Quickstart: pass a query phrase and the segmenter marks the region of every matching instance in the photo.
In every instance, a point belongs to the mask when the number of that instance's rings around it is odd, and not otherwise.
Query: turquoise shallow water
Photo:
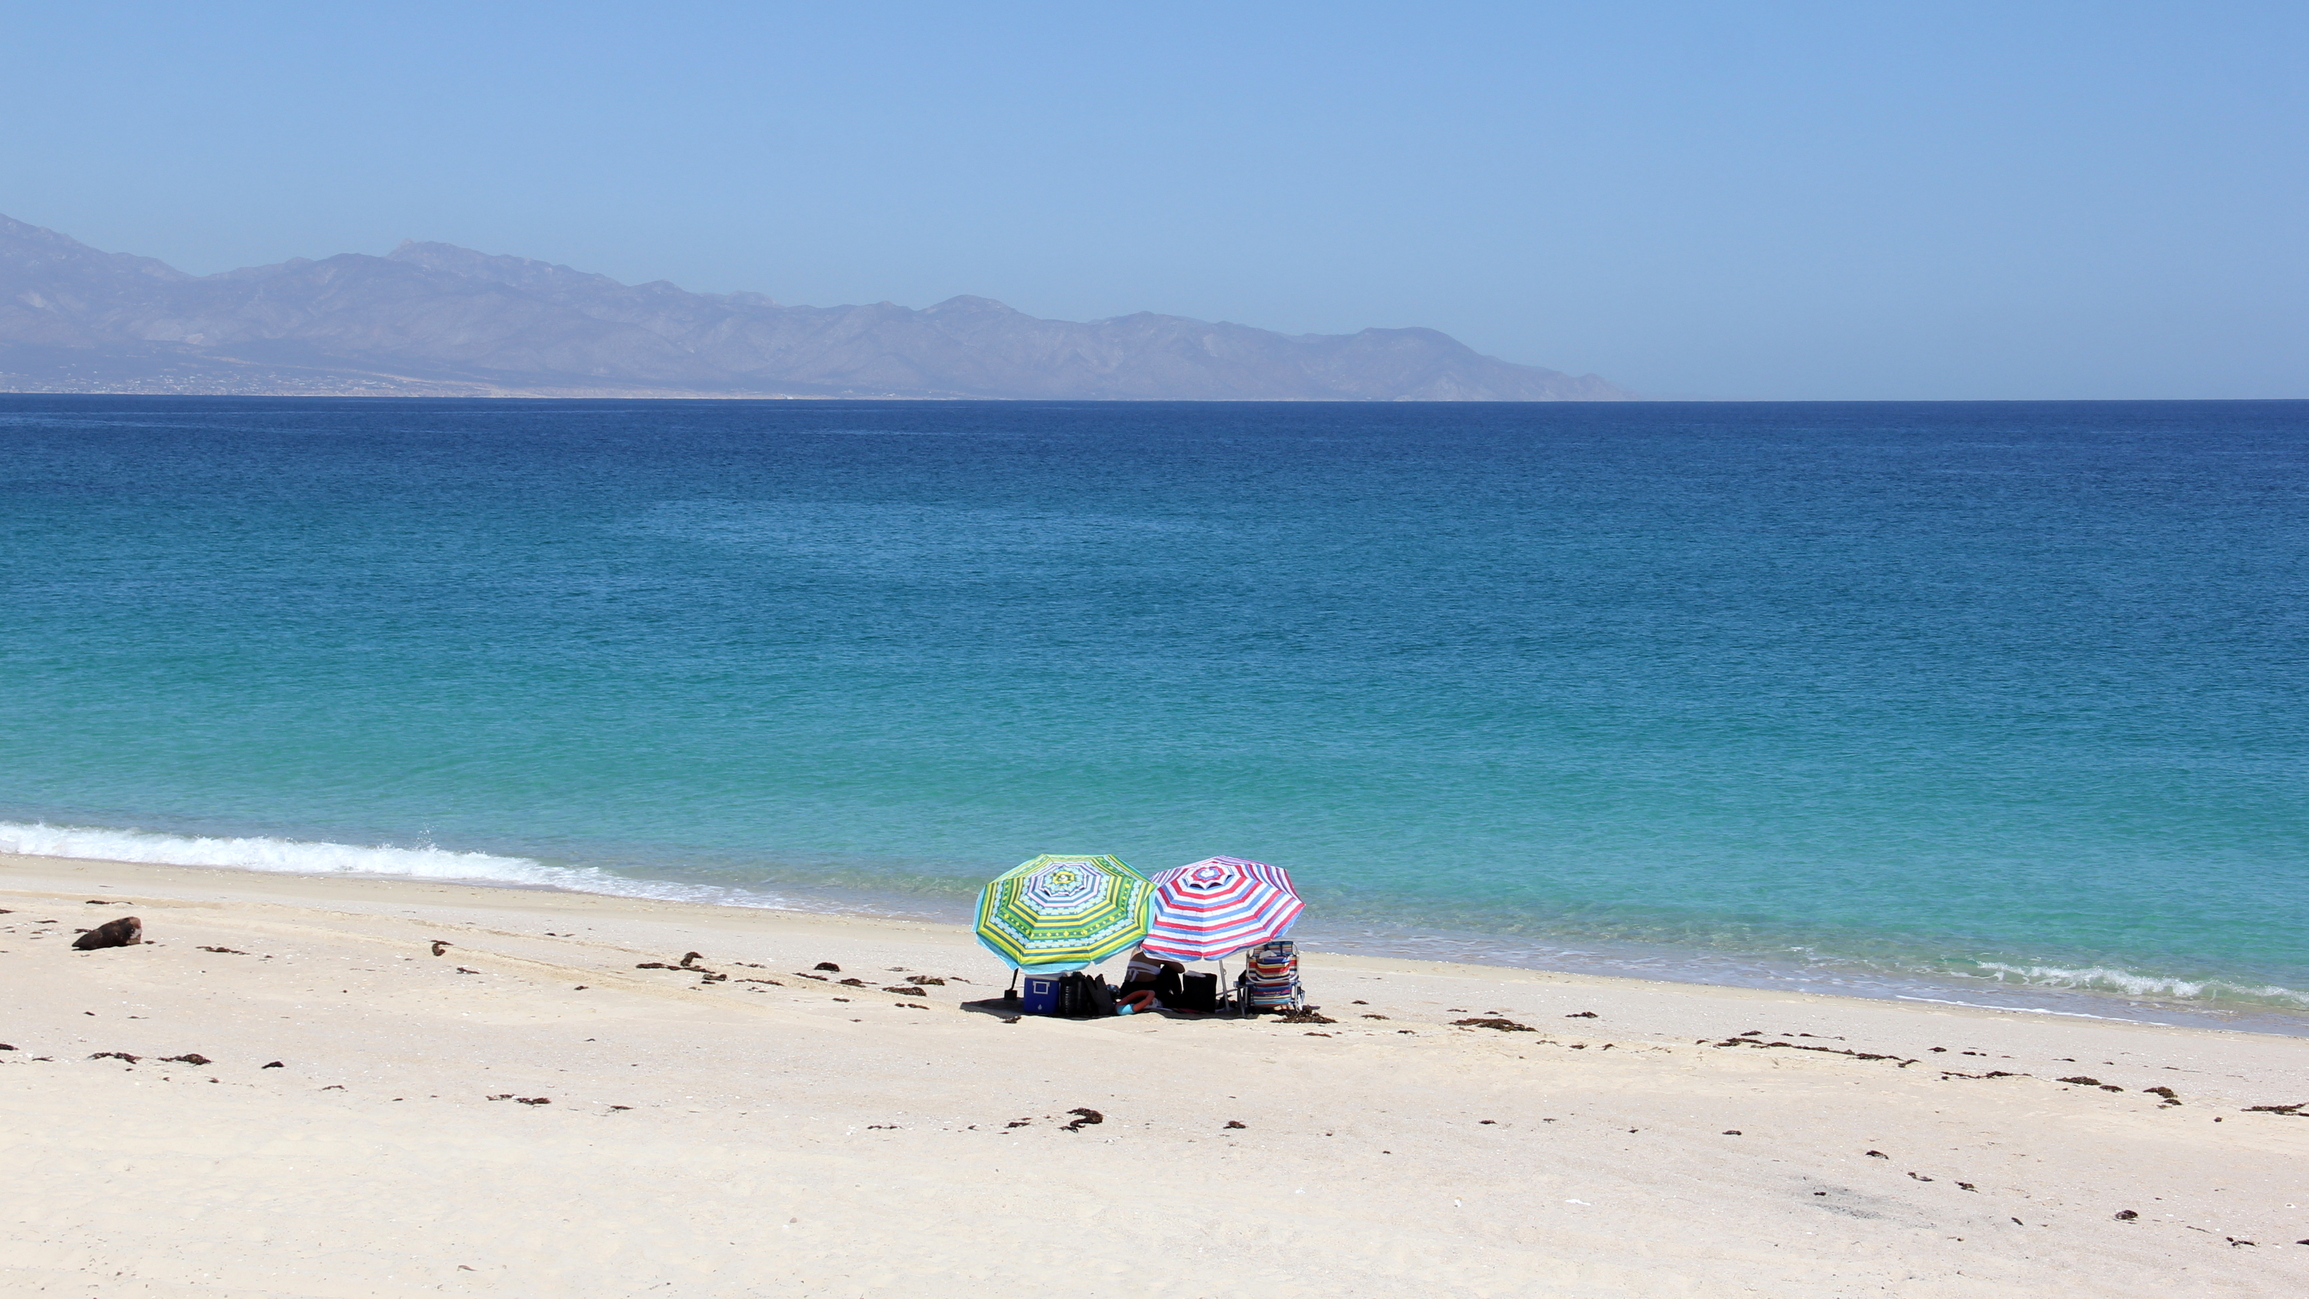
[[[1363,948],[2167,1018],[2229,1015],[2281,1026],[2309,1013],[2309,618],[2309,403],[1468,406],[345,401],[0,397],[0,848],[302,869],[425,873],[753,901],[958,913],[979,880],[1037,851],[1112,851],[1148,870],[1225,852],[1289,866],[1311,899],[1306,935]]]

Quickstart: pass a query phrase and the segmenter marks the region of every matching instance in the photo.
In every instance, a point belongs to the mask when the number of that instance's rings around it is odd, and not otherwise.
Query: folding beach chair
[[[1261,945],[1245,953],[1246,968],[1238,978],[1236,988],[1238,1003],[1243,1012],[1252,1014],[1301,1009],[1304,1005],[1304,991],[1300,982],[1295,942],[1278,940]]]

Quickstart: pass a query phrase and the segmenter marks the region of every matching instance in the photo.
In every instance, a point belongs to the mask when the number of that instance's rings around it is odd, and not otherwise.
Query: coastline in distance
[[[151,258],[95,250],[65,235],[0,216],[0,391],[326,396],[775,397],[1094,400],[1592,401],[1636,398],[1608,381],[1488,358],[1434,329],[1367,329],[1352,335],[1295,335],[1145,312],[1087,323],[1036,319],[988,298],[962,296],[919,310],[888,303],[827,307],[783,305],[757,293],[695,294],[662,281],[637,285],[534,260],[408,240],[388,255],[343,254],[194,277]]]

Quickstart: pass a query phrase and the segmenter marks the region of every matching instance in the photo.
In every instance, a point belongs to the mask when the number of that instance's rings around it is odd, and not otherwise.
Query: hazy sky
[[[1080,319],[1149,310],[1304,332],[1428,324],[1502,358],[1605,376],[1653,395],[1780,398],[2309,397],[2309,4],[1197,4],[110,4],[81,2],[0,8],[0,213],[199,272],[433,239],[709,292],[745,288],[812,305],[990,295],[1036,315]]]

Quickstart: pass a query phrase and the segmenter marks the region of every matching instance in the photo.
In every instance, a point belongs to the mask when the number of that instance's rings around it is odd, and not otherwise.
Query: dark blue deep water
[[[2309,403],[1221,405],[407,401],[0,397],[0,849],[297,869],[431,874],[734,900],[955,913],[980,880],[1036,852],[1113,852],[1148,870],[1225,852],[1289,866],[1312,901],[1304,937],[1376,950],[2261,1025],[2309,1012]]]

